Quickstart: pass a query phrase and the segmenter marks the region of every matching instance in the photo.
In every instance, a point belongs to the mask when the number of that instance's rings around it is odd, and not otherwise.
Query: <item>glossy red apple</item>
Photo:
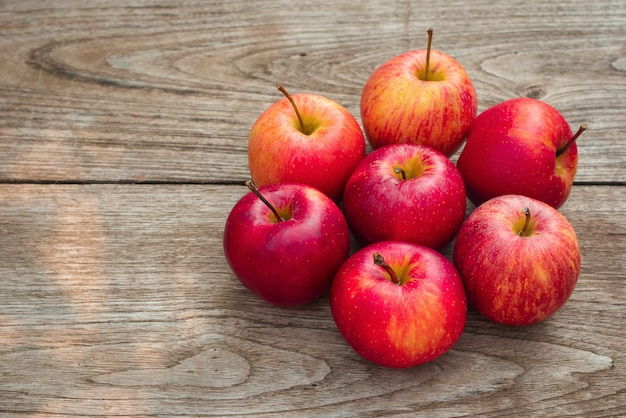
[[[558,208],[566,201],[570,193],[577,169],[578,155],[576,144],[573,142],[587,126],[583,125],[577,134],[573,135],[567,121],[555,108],[540,100],[528,98],[517,98],[502,102],[484,111],[473,121],[468,132],[467,141],[457,161],[457,166],[465,180],[469,198],[477,205],[496,196],[507,194],[521,194],[540,200]]]
[[[426,247],[410,243],[386,241],[373,244],[358,251],[347,259],[336,274],[330,290],[330,304],[332,315],[341,334],[352,348],[365,359],[386,367],[403,368],[415,366],[435,359],[445,353],[456,343],[463,331],[467,314],[466,298],[462,282],[452,263],[439,253]]]
[[[464,282],[470,304],[488,319],[502,324],[515,326],[528,325],[544,320],[559,310],[567,301],[574,289],[579,275],[581,258],[576,234],[572,226],[562,214],[551,206],[535,199],[519,195],[503,195],[487,201],[472,212],[464,223],[456,239],[453,252],[453,260]]]
[[[345,188],[343,206],[345,215],[352,232],[358,241],[364,245],[379,241],[392,240],[411,242],[437,249],[441,248],[451,241],[464,220],[466,208],[466,193],[462,177],[453,163],[443,154],[427,146],[412,144],[390,145],[374,150],[363,159],[349,178]]]
[[[433,30],[429,30],[429,41],[427,50],[415,50],[404,53],[391,59],[375,69],[367,81],[362,93],[360,107],[362,121],[367,140],[374,149],[391,144],[413,143],[426,145],[436,149],[448,156],[452,155],[462,144],[467,130],[477,111],[477,96],[470,78],[464,69],[455,59],[440,51],[430,49]]]
[[[237,277],[245,287],[275,306],[284,307],[298,306],[315,300],[327,290],[336,271],[348,255],[350,240],[348,226],[340,209],[330,198],[315,188],[301,184],[283,183],[256,188],[252,182],[247,183],[253,191],[245,195],[235,204],[226,221],[223,239],[224,252],[229,265]]]
[[[303,94],[289,95],[281,85],[277,87],[287,96],[273,104],[258,117],[251,130],[248,143],[248,156],[249,168],[253,181],[260,187],[266,185],[287,182],[303,183],[318,189],[336,201],[340,200],[346,180],[354,168],[365,154],[365,140],[359,124],[349,111],[338,103],[328,98],[313,94]]]

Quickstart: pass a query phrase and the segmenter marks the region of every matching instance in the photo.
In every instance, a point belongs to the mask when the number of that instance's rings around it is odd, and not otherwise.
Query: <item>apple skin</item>
[[[376,243],[358,250],[343,263],[334,278],[330,292],[330,307],[335,322],[341,334],[352,348],[365,359],[385,367],[404,368],[416,366],[433,360],[445,353],[457,342],[463,331],[467,316],[467,306],[464,288],[458,273],[450,261],[436,251],[424,246],[399,241],[386,241]],[[402,281],[402,286],[391,282],[389,274],[373,262],[374,253],[380,253]]]
[[[229,214],[224,228],[223,245],[227,263],[244,286],[271,304],[280,307],[292,307],[308,303],[320,297],[328,288],[336,271],[347,257],[350,246],[349,230],[344,217],[338,206],[327,196],[318,190],[306,185],[289,183],[282,183],[258,188],[259,192],[265,197],[285,220],[279,223],[269,208],[252,192],[245,195],[237,202]]]
[[[436,249],[440,249],[450,242],[461,226],[465,217],[466,209],[466,193],[463,179],[454,164],[443,154],[436,150],[426,146],[414,144],[397,144],[384,146],[369,153],[359,164],[348,180],[344,193],[343,209],[350,228],[359,243],[365,245],[380,241],[392,240],[416,243]],[[400,174],[394,172],[395,167],[403,169],[407,175],[405,181]]]
[[[570,193],[577,169],[578,153],[575,142],[557,158],[556,151],[565,145],[573,136],[572,131],[564,117],[553,107],[542,101],[530,98],[515,98],[497,104],[489,108],[476,117],[469,129],[466,143],[457,161],[457,166],[465,180],[469,198],[474,204],[478,205],[496,196],[507,194],[520,194],[540,200],[558,208],[566,201]]]
[[[300,123],[290,102],[285,98],[276,102],[263,112],[255,122],[250,133],[248,143],[248,160],[251,177],[257,186],[288,182],[307,184],[320,190],[336,201],[340,200],[346,180],[354,168],[365,154],[365,140],[359,124],[349,111],[333,100],[316,94],[294,94],[292,98],[298,109],[305,125],[312,132],[304,133],[299,129]]]
[[[456,239],[453,251],[453,261],[463,280],[470,305],[487,318],[501,324],[513,326],[529,325],[545,320],[559,310],[567,301],[574,289],[580,272],[581,257],[576,234],[568,220],[557,210],[543,202],[522,195],[503,195],[487,201],[473,211],[464,223]],[[521,210],[526,206],[530,211],[530,235],[519,237],[518,232],[522,229],[526,217]]]
[[[431,77],[428,81],[423,81],[426,64],[426,50],[413,50],[394,57],[374,70],[367,81],[362,92],[360,106],[361,118],[367,139],[373,149],[390,144],[416,143],[426,145],[436,149],[449,157],[461,146],[467,130],[477,112],[477,96],[471,80],[462,66],[454,59],[441,51],[431,50],[429,66]]]

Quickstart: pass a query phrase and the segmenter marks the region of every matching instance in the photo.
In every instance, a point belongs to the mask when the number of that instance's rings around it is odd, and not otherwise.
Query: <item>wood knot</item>
[[[532,86],[528,86],[520,90],[520,96],[526,97],[539,100],[546,95],[546,92],[543,87],[534,85]]]

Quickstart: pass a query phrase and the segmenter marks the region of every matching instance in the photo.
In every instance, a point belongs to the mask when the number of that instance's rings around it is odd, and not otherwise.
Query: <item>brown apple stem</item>
[[[390,276],[391,282],[397,285],[402,285],[401,281],[398,277],[393,269],[385,262],[384,257],[378,252],[373,255],[373,260],[375,265],[382,267],[389,276]]]
[[[301,131],[304,132],[305,127],[304,126],[303,120],[297,107],[292,97],[282,85],[278,84],[277,85],[277,89],[282,92],[291,104],[295,112],[299,122]]]
[[[278,212],[260,192],[255,184],[252,180],[249,180],[245,182],[245,183],[248,188],[271,210],[276,219],[277,223],[281,222],[285,220],[280,216]]]
[[[528,230],[530,223],[531,218],[531,214],[529,208],[525,207],[521,209],[525,216],[525,220],[524,224],[522,228],[518,234],[519,236],[526,237],[528,236]]]
[[[425,68],[424,81],[428,81],[429,74],[430,68],[430,58],[431,46],[433,34],[433,29],[429,28],[427,32],[428,34],[428,38],[426,54],[426,63]]]
[[[578,130],[570,140],[563,147],[556,151],[556,157],[560,156],[563,153],[572,145],[583,132],[587,129],[587,125],[585,124],[581,124]]]
[[[402,180],[406,180],[406,171],[399,167],[395,167],[397,168],[394,168],[394,172],[401,175]]]

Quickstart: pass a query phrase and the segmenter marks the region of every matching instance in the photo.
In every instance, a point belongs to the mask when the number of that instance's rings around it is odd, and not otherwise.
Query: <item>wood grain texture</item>
[[[239,186],[165,185],[0,185],[0,281],[0,412],[13,414],[206,416],[283,414],[296,416],[397,415],[457,416],[471,414],[490,416],[522,415],[617,416],[626,414],[626,334],[623,329],[626,296],[622,278],[626,265],[626,227],[620,187],[577,187],[563,210],[578,232],[584,261],[576,290],[564,308],[546,322],[527,328],[509,328],[492,324],[471,311],[465,332],[455,347],[434,362],[409,370],[393,370],[375,366],[356,355],[340,336],[330,314],[327,295],[309,305],[294,309],[278,309],[265,304],[239,284],[224,261],[221,244],[225,215],[247,189]],[[593,199],[603,205],[585,204]]]
[[[626,417],[626,226],[626,6],[622,0],[493,2],[485,0],[459,0],[442,4],[415,0],[350,2],[345,0],[289,1],[59,0],[0,1],[0,414],[11,416],[487,416],[555,416]],[[255,118],[281,95],[274,86],[278,81],[292,91],[324,94],[346,106],[359,121],[359,96],[366,79],[378,64],[409,49],[424,48],[427,28],[436,30],[433,46],[457,58],[469,72],[479,96],[479,110],[515,96],[542,98],[560,110],[575,129],[583,121],[590,127],[579,142],[579,170],[571,197],[561,209],[579,234],[583,268],[575,291],[566,305],[549,321],[525,328],[502,328],[471,311],[465,332],[453,349],[430,364],[407,370],[384,369],[362,360],[341,338],[330,315],[327,296],[297,310],[272,308],[243,288],[229,269],[222,251],[223,226],[229,210],[247,190],[247,136]],[[451,245],[443,253],[451,258]]]
[[[526,96],[544,99],[562,112],[575,130],[583,121],[591,127],[579,144],[582,161],[577,182],[626,182],[626,152],[622,145],[626,132],[623,121],[626,110],[626,12],[622,0],[499,3],[483,0],[470,0],[439,5],[421,1],[365,1],[356,6],[346,1],[291,2],[266,0],[251,7],[249,2],[78,1],[40,2],[41,1],[0,2],[0,156],[0,179],[11,181],[164,181],[216,183],[247,179],[246,144],[250,126],[262,111],[281,96],[273,87],[278,81],[294,92],[317,92],[340,102],[360,120],[358,102],[364,82],[377,65],[406,50],[425,47],[427,27],[435,28],[434,46],[457,58],[471,75],[479,97],[479,110],[511,97]]]

